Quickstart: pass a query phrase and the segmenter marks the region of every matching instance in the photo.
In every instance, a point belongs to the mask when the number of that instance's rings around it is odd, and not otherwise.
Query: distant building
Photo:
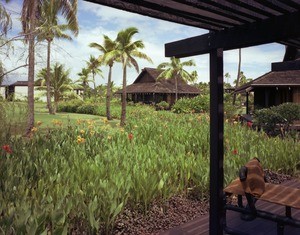
[[[4,80],[2,84],[0,86],[0,96],[1,96],[5,99],[10,101],[13,100],[26,100],[28,95],[28,79],[27,75],[13,74],[9,74]],[[41,101],[46,102],[46,91],[36,89],[40,86],[35,85],[34,92],[34,97],[39,99]],[[79,96],[83,94],[83,88],[82,88],[78,86],[74,88],[74,90],[75,94],[79,95]]]
[[[158,103],[162,101],[165,101],[170,104],[174,104],[175,100],[175,95],[176,91],[175,86],[175,79],[157,79],[161,72],[162,71],[152,68],[144,68],[133,83],[126,87],[127,99],[132,101],[136,103],[136,102],[149,103]],[[193,86],[187,84],[183,79],[179,78],[178,81],[178,98],[187,97],[194,97],[200,94],[199,89]],[[122,94],[122,90],[115,92],[118,94]]]
[[[276,63],[272,63],[272,70],[269,72],[236,89],[234,93],[244,93],[248,96],[250,92],[254,92],[254,108],[266,108],[288,102],[300,103],[300,60],[296,60],[294,61],[289,61]]]
[[[0,86],[0,97],[1,95],[4,99],[11,100],[26,100],[28,95],[28,79],[27,75],[25,75],[12,73],[7,75]],[[47,98],[43,98],[44,91],[39,91],[35,89],[34,91],[35,97],[40,97],[44,102]]]

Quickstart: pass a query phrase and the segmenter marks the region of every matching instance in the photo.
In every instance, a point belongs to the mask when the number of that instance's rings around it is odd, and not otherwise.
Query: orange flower
[[[133,138],[133,134],[131,133],[128,134],[128,138],[131,142]]]

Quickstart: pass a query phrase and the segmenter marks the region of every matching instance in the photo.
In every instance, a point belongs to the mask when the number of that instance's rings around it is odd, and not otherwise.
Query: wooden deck
[[[277,224],[269,220],[258,218],[252,221],[244,221],[240,219],[240,213],[232,211],[227,211],[227,226],[249,234],[250,235],[276,235],[277,231]],[[179,226],[171,229],[167,231],[161,232],[160,235],[204,235],[209,234],[209,214],[206,214],[195,219],[189,222]],[[257,209],[258,209],[278,214],[285,215],[285,207],[271,203],[265,202],[259,200],[256,204]],[[285,226],[284,230],[284,234],[289,235],[300,235],[300,228],[293,227],[289,226]],[[287,182],[283,183],[283,185],[300,188],[300,180],[292,180]],[[292,209],[292,214],[293,218],[300,220],[300,210]]]

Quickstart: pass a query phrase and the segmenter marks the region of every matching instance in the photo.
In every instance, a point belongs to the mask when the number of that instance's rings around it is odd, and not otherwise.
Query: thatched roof
[[[170,79],[161,79],[157,80],[157,77],[160,75],[161,71],[153,68],[144,68],[137,78],[134,82],[133,84],[129,85],[126,87],[126,91],[128,94],[139,93],[174,93],[176,92],[175,85],[175,80],[174,78]],[[181,78],[179,79],[178,80],[178,94],[198,94],[200,93],[199,89],[193,86],[189,85],[183,80]],[[120,94],[121,94],[123,90],[120,90],[115,93]]]
[[[269,72],[239,87],[235,90],[235,93],[239,93],[248,92],[252,90],[256,87],[287,87],[287,86],[291,87],[300,86],[300,70],[299,66],[300,64],[300,60],[297,61],[296,61],[285,63],[273,63],[272,66],[272,71]]]

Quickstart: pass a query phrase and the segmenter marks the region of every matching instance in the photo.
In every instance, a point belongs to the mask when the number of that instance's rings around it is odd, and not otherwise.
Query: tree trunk
[[[47,96],[46,94],[47,98],[47,105],[49,112],[49,114],[54,114],[53,111],[51,101],[51,95],[50,78],[50,61],[51,45],[51,41],[49,40],[47,40],[48,44],[47,53],[47,75],[46,80]]]
[[[126,71],[127,69],[126,64],[123,64],[123,83],[122,100],[122,104],[121,117],[120,126],[123,127],[125,126],[126,118],[126,94],[127,96],[126,89]]]
[[[107,86],[106,103],[106,116],[108,120],[112,120],[110,109],[111,92],[111,81],[112,69],[112,65],[109,65],[109,69],[108,80]]]
[[[239,85],[240,76],[241,70],[241,48],[239,48],[239,58],[238,67],[238,71],[237,75],[236,84],[235,88],[237,89]],[[233,100],[232,104],[235,105],[236,101],[236,93],[234,93],[233,96]]]
[[[36,6],[37,1],[32,1],[32,12],[30,18],[30,22],[29,37],[28,42],[29,40],[29,57],[28,78],[28,117],[27,124],[26,135],[29,135],[31,131],[34,126],[34,78],[35,58],[35,54],[34,56],[35,50],[34,44],[35,42],[35,32],[34,34],[35,28],[35,16],[37,5]]]
[[[84,102],[85,99],[87,90],[86,92],[86,85],[87,84],[83,83],[83,89],[84,89],[82,97]]]
[[[178,79],[176,74],[175,79],[175,103],[178,99]]]
[[[96,102],[97,91],[96,90],[95,76],[95,74],[96,73],[92,72],[93,79],[93,83],[94,89],[93,91],[95,99],[94,102]],[[100,96],[100,91],[99,94]]]
[[[53,114],[56,114],[59,100],[58,96],[59,98],[59,94],[55,94],[54,92],[54,101]]]

